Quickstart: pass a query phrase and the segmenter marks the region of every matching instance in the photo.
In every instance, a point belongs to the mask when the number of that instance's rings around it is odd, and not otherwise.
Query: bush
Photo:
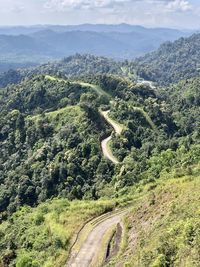
[[[32,258],[26,255],[22,255],[17,259],[16,266],[17,267],[38,267],[40,266],[39,263],[38,263],[34,260],[32,260]]]

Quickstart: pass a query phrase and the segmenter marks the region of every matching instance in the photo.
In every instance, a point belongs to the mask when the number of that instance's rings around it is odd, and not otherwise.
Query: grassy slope
[[[108,97],[109,98],[111,98],[111,95],[105,91],[99,86],[94,84],[87,83],[85,82],[77,81],[74,83],[78,83],[82,86],[85,87],[89,87],[93,90],[98,94],[100,95],[104,95]]]
[[[199,203],[200,199],[199,195],[200,191],[200,177],[199,172],[200,166],[198,166],[194,175],[175,178],[171,175],[145,187],[139,187],[136,192],[140,191],[143,195],[126,218],[126,230],[125,245],[121,251],[121,255],[108,265],[114,267],[116,262],[120,262],[123,266],[146,267],[163,267],[167,266],[186,267],[198,267],[200,260],[200,214]],[[129,194],[136,194],[134,192]]]
[[[71,123],[77,124],[75,123],[80,124],[81,128],[85,126],[84,122],[85,120],[84,115],[84,111],[78,106],[67,106],[67,107],[56,110],[57,111],[47,112],[45,114],[45,118],[46,118],[51,122],[52,122],[55,127],[55,130],[58,131],[64,124],[65,123],[70,124]],[[28,115],[27,120],[31,120],[35,122],[37,122],[39,119],[44,118],[44,114],[42,115],[29,116]]]

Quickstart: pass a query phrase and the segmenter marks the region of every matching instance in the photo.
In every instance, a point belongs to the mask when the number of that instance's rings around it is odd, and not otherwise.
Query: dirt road
[[[112,119],[110,118],[108,114],[109,114],[110,110],[106,110],[108,111],[100,111],[100,112],[106,120],[113,128],[117,135],[120,135],[123,129],[123,125],[122,125],[118,123]]]
[[[111,161],[115,164],[118,164],[119,162],[115,156],[113,154],[110,148],[109,143],[112,138],[110,135],[109,137],[108,137],[101,142],[102,151],[105,157]]]
[[[112,138],[112,136],[110,136],[106,138],[101,142],[102,151],[105,157],[107,158],[115,164],[118,164],[119,162],[115,156],[113,154],[109,145],[109,143]],[[109,110],[105,111],[100,110],[100,112],[105,119],[112,127],[117,135],[120,135],[123,129],[123,125],[120,124],[115,121],[108,116]]]

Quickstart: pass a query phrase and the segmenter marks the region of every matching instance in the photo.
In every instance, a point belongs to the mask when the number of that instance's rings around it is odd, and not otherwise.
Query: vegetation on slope
[[[76,55],[67,57],[62,60],[55,62],[50,62],[34,68],[25,69],[9,70],[0,74],[0,88],[5,87],[10,84],[15,84],[20,82],[28,77],[32,77],[36,75],[50,75],[58,77],[69,78],[76,77],[76,79],[80,79],[87,75],[110,74],[118,74],[122,76],[123,72],[121,68],[121,63],[115,62],[114,60],[101,57],[94,56],[87,54],[83,55],[77,54]]]
[[[193,166],[193,174],[189,174],[173,172],[163,174],[161,179],[145,186],[143,185],[132,189],[127,195],[131,196],[140,194],[144,195],[136,203],[131,211],[125,220],[126,228],[126,233],[124,243],[125,244],[121,251],[121,255],[112,261],[108,266],[115,266],[116,262],[128,267],[130,266],[141,267],[157,267],[172,266],[181,267],[185,266],[198,267],[200,260],[200,220],[199,203],[200,181],[200,165]]]
[[[197,91],[198,81],[186,82],[183,98],[189,95],[189,99],[184,106],[182,99],[179,103],[180,84],[168,90],[173,93],[169,96],[162,92],[156,91],[146,85],[136,85],[125,79],[109,75],[87,76],[85,79],[98,85],[104,90],[115,98],[115,102],[111,106],[111,117],[125,125],[122,135],[113,137],[112,148],[118,159],[123,162],[124,168],[123,174],[120,175],[119,168],[114,169],[113,164],[102,157],[100,142],[108,130],[107,124],[100,115],[98,108],[102,105],[109,104],[108,96],[100,94],[95,90],[91,90],[91,85],[87,83],[82,86],[78,83],[60,79],[50,79],[46,76],[37,76],[32,79],[28,79],[20,84],[8,87],[1,92],[1,126],[0,143],[2,155],[1,160],[1,173],[0,210],[6,217],[6,209],[10,214],[23,204],[35,205],[53,196],[64,196],[72,199],[91,198],[95,199],[105,193],[104,188],[111,182],[116,183],[114,189],[133,184],[141,180],[146,180],[159,177],[164,166],[171,167],[179,162],[179,151],[183,150],[185,154],[190,153],[193,145],[198,143],[199,137],[198,127],[199,109],[198,105],[199,97]],[[164,159],[160,166],[157,161],[160,157]],[[194,116],[191,121],[191,112]],[[113,189],[111,195],[115,194]]]
[[[198,203],[199,199],[200,182],[199,178],[200,165],[193,165],[193,171],[189,173],[187,169],[183,170],[182,173],[176,169],[170,172],[164,171],[160,179],[147,184],[142,182],[132,187],[128,187],[121,189],[118,193],[119,197],[117,199],[96,201],[76,201],[70,202],[65,199],[55,199],[41,204],[36,208],[31,208],[27,206],[22,207],[10,217],[8,221],[1,223],[0,230],[1,263],[7,266],[16,266],[20,267],[29,266],[33,267],[40,266],[63,266],[66,262],[69,250],[73,241],[73,236],[84,223],[89,219],[112,209],[119,203],[123,203],[127,200],[133,200],[128,214],[125,219],[126,232],[120,254],[117,258],[112,259],[108,266],[115,266],[116,262],[125,264],[125,266],[136,266],[140,267],[149,266],[153,267],[170,266],[187,266],[197,267],[199,262],[199,226],[200,220],[199,207]]]

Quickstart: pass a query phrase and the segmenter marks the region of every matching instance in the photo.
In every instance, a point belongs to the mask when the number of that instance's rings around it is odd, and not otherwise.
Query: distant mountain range
[[[132,59],[136,57],[141,56],[158,48],[160,44],[166,41],[173,41],[181,37],[189,36],[192,32],[188,31],[182,31],[173,29],[161,28],[145,28],[141,26],[127,25],[129,24],[110,25],[98,24],[100,25],[82,24],[84,25],[70,26],[56,26],[52,25],[23,27],[25,26],[11,27],[0,27],[0,70],[1,68],[1,63],[25,63],[30,62],[39,63],[57,59],[78,53],[88,53],[100,56],[105,56],[120,60],[128,59]]]
[[[182,31],[174,29],[168,28],[146,28],[142,26],[136,25],[132,25],[124,23],[120,24],[92,24],[70,25],[44,25],[22,26],[0,26],[0,34],[10,35],[31,34],[40,31],[47,30],[51,30],[53,31],[63,33],[61,32],[78,31],[82,31],[103,32],[112,32],[131,33],[129,32],[148,33],[153,32],[158,34],[160,33],[173,34],[176,36],[177,34],[180,35],[180,33],[190,33],[194,31],[190,30],[184,30]]]

